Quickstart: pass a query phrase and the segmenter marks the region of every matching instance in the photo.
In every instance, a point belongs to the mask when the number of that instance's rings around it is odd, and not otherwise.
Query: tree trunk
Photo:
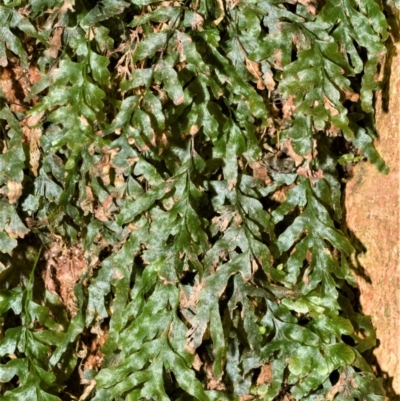
[[[357,256],[357,262],[363,272],[358,275],[360,290],[360,300],[363,312],[371,316],[377,331],[378,345],[374,352],[380,372],[385,379],[385,387],[391,401],[400,400],[400,273],[399,261],[400,227],[399,221],[400,177],[399,173],[400,153],[400,44],[398,40],[388,52],[383,72],[385,88],[377,94],[376,107],[376,120],[379,139],[376,143],[376,148],[391,170],[387,176],[379,173],[376,168],[367,162],[358,164],[354,170],[354,178],[347,184],[345,202],[348,228],[365,248],[366,252]]]

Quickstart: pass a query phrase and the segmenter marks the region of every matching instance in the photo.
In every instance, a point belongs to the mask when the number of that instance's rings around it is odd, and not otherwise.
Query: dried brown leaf
[[[331,123],[329,127],[326,131],[327,135],[334,137],[338,136],[341,132],[341,129],[335,126]]]
[[[199,14],[197,13],[193,13],[192,21],[191,24],[191,28],[194,29],[201,31],[203,30],[202,27],[204,22],[204,18]]]
[[[84,212],[85,217],[88,214],[93,212],[93,208],[94,196],[91,188],[88,184],[85,187],[85,196],[84,198],[80,200],[80,206]]]
[[[349,100],[353,102],[357,102],[359,99],[359,94],[352,92],[347,91],[343,91],[345,95],[346,100]]]
[[[206,388],[210,390],[224,391],[226,390],[226,386],[222,379],[222,375],[219,379],[214,376],[213,370],[212,363],[205,363],[204,366],[204,370],[206,374]]]
[[[110,180],[110,174],[109,176],[111,166],[110,164],[111,158],[110,154],[104,154],[102,158],[99,163],[95,166],[95,174],[100,177],[103,182],[105,185],[109,185],[111,181]]]
[[[263,366],[262,365],[261,370],[256,382],[258,384],[256,385],[261,385],[265,383],[270,383],[272,378],[272,372],[271,368],[269,364],[267,364]]]
[[[16,78],[15,69],[9,67],[10,68],[3,68],[0,74],[0,84],[3,95],[10,106],[11,110],[16,111],[23,112],[25,109],[22,104],[23,94],[21,94],[21,89]],[[0,59],[0,67],[7,67],[8,65],[8,61],[6,57]]]
[[[26,140],[29,144],[30,152],[30,162],[31,170],[35,177],[38,175],[38,171],[40,158],[40,139],[42,135],[42,128],[39,123],[43,116],[45,112],[42,112],[36,115],[30,115],[23,120],[22,120],[20,124]]]
[[[99,206],[95,209],[95,213],[94,214],[96,219],[100,221],[105,222],[109,221],[109,219],[103,208],[100,206]]]
[[[17,112],[25,112],[27,108],[31,103],[35,104],[38,98],[34,98],[32,101],[28,102],[24,99],[29,95],[32,85],[35,84],[41,78],[39,70],[36,66],[30,66],[29,69],[22,68],[18,63],[17,59],[12,62],[10,61],[8,68],[3,68],[0,74],[0,83],[1,89],[5,98],[9,104],[12,111]]]
[[[25,220],[26,224],[29,229],[35,228],[39,229],[40,228],[46,227],[48,224],[48,222],[47,218],[45,218],[38,220],[34,220],[33,218],[29,217],[28,216]]]
[[[260,67],[258,63],[250,60],[246,57],[246,67],[250,74],[254,76],[257,80],[257,88],[260,90],[264,90],[265,86],[264,82],[262,78],[262,73],[260,69]]]
[[[303,176],[304,176],[310,179],[316,180],[321,179],[324,177],[323,172],[321,169],[317,170],[312,170],[308,165],[305,167],[299,167],[297,170],[297,174]]]
[[[290,158],[294,160],[296,166],[298,166],[302,164],[304,160],[304,157],[297,154],[294,149],[293,147],[290,139],[287,139],[284,144],[285,152]]]
[[[62,302],[71,316],[76,315],[76,298],[73,290],[75,285],[79,280],[84,272],[87,268],[87,263],[85,258],[83,249],[79,245],[75,245],[69,248],[64,247],[64,245],[56,241],[51,244],[49,251],[45,251],[46,267],[42,275],[46,289],[59,295]]]
[[[32,86],[36,83],[39,82],[42,77],[42,76],[37,66],[31,66],[29,67],[29,71],[28,73],[30,85],[27,95],[28,95],[30,91]],[[35,104],[36,102],[34,101],[33,103]]]
[[[291,119],[293,114],[295,113],[297,108],[294,103],[295,95],[290,95],[288,99],[284,102],[282,109],[283,115],[284,118],[289,120]]]
[[[279,203],[281,203],[285,201],[286,199],[286,195],[288,188],[289,187],[284,187],[277,190],[272,194],[271,199],[276,202]]]
[[[96,381],[93,379],[92,379],[85,388],[84,392],[82,394],[79,399],[79,401],[84,401],[88,397],[95,387],[96,385]]]
[[[69,11],[74,11],[75,0],[66,0],[63,2],[63,6],[60,9],[60,13],[65,13]]]
[[[272,183],[272,179],[269,175],[268,170],[264,164],[260,162],[252,162],[250,165],[253,171],[253,174],[254,178],[263,180],[264,181],[266,185],[270,185]]]
[[[46,51],[46,55],[52,58],[57,58],[59,52],[62,46],[62,36],[64,29],[63,27],[55,27],[54,29],[54,33],[49,42],[50,42],[50,48]]]
[[[326,395],[326,400],[330,401],[334,399],[337,393],[339,393],[344,387],[346,383],[346,374],[342,372],[339,377],[339,379],[337,383],[330,389]]]
[[[102,348],[107,339],[108,332],[105,329],[104,331],[98,323],[91,330],[91,334],[95,335],[92,341],[87,346],[87,353],[86,358],[83,365],[83,372],[87,370],[92,370],[97,371],[100,369],[104,356],[102,352]]]

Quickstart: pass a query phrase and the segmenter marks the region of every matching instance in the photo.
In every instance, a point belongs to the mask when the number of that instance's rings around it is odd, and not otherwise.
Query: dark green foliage
[[[0,102],[0,211],[0,393],[3,400],[141,400],[206,401],[229,400],[384,400],[384,390],[361,354],[375,346],[375,335],[369,319],[352,308],[353,289],[356,285],[348,259],[355,250],[342,230],[341,183],[338,166],[367,158],[383,173],[388,169],[374,148],[373,92],[379,88],[375,78],[389,30],[378,0],[335,0],[317,1],[275,0],[232,2],[208,0],[177,2],[104,0],[100,2],[44,0],[4,1],[0,3],[0,57],[2,90]],[[336,152],[334,142],[338,137],[355,152]]]

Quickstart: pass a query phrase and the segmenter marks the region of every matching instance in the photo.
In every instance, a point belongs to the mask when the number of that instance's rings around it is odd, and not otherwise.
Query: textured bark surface
[[[374,353],[382,375],[386,378],[385,386],[391,401],[400,400],[400,274],[399,262],[400,224],[399,218],[400,182],[399,168],[400,156],[400,43],[398,42],[389,51],[384,72],[386,85],[384,90],[377,95],[376,116],[379,139],[376,144],[377,149],[390,168],[389,175],[380,174],[375,167],[365,162],[355,166],[354,176],[346,187],[345,205],[347,213],[347,226],[367,251],[357,256],[362,272],[358,277],[361,295],[360,300],[363,312],[371,316],[377,331],[378,345]]]

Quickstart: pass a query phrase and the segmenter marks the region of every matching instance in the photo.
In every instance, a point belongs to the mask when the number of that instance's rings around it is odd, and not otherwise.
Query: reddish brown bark
[[[358,259],[367,277],[358,276],[361,295],[360,300],[363,312],[371,316],[377,331],[378,346],[374,351],[378,364],[385,378],[385,385],[390,401],[400,400],[400,269],[399,265],[400,223],[399,219],[400,181],[399,169],[400,159],[400,43],[390,48],[384,70],[386,89],[377,94],[376,116],[379,139],[376,144],[377,149],[390,168],[389,175],[380,174],[375,167],[366,162],[356,166],[353,179],[347,184],[345,201],[348,227],[366,249],[365,253],[358,255]]]

